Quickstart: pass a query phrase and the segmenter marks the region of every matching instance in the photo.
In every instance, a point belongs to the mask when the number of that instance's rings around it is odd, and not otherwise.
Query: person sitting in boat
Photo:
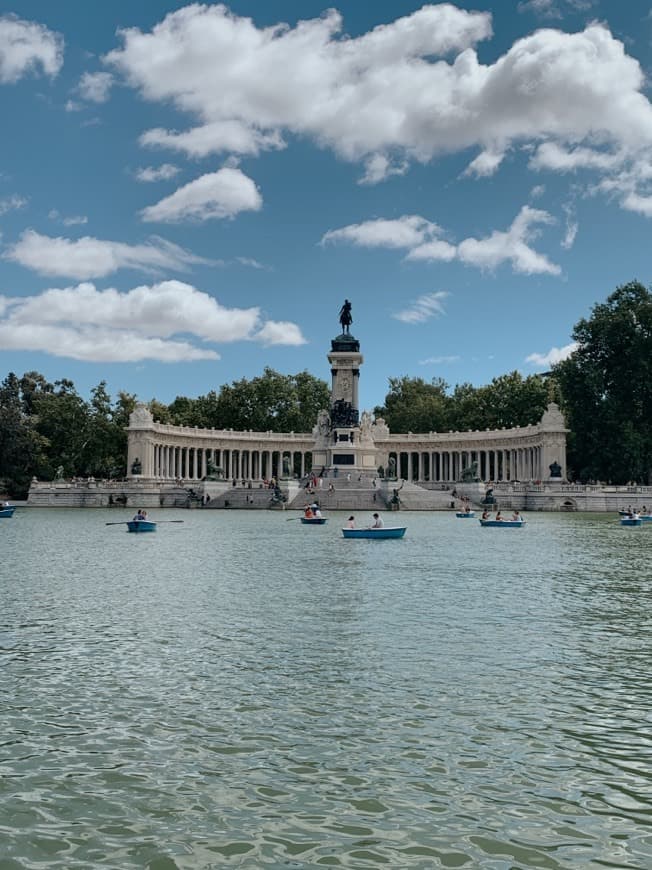
[[[319,505],[315,504],[312,507],[314,517],[317,518],[321,518],[322,516],[321,509],[320,511]]]
[[[314,514],[312,509],[310,505],[306,505],[304,510],[304,514],[305,518],[310,519],[314,517]]]
[[[500,511],[497,511],[495,518],[495,521],[503,521],[503,519],[502,515]]]
[[[519,512],[518,510],[514,510],[514,511],[511,517],[511,521],[516,522],[520,522],[522,521],[522,517]]]
[[[482,514],[482,517],[480,517],[484,520],[488,520],[490,517],[490,516],[489,512],[485,509]]]
[[[355,528],[355,520],[353,515],[351,515],[348,519],[347,521],[346,528],[353,529]]]
[[[379,529],[384,527],[384,523],[382,519],[378,513],[373,513],[373,521],[370,528],[375,529],[373,528]]]

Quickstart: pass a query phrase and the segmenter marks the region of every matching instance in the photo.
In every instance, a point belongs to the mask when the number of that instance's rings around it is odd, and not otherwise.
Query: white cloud
[[[481,152],[469,165],[463,175],[474,175],[477,177],[486,177],[495,174],[505,157],[505,150],[496,150],[488,149]]]
[[[438,356],[430,357],[420,361],[419,362],[420,365],[443,364],[450,364],[458,361],[462,358],[457,355],[451,355],[449,356]]]
[[[248,267],[258,270],[267,270],[270,268],[253,258],[239,256],[235,258],[235,259],[239,264]]]
[[[85,216],[62,216],[57,209],[51,209],[47,216],[52,220],[59,222],[66,226],[71,226],[84,225],[88,222],[88,218]]]
[[[97,72],[93,73],[85,72],[82,76],[76,90],[84,100],[96,103],[103,103],[108,100],[110,91],[114,83],[114,78],[112,74],[107,72]]]
[[[57,75],[63,63],[64,42],[61,36],[38,23],[23,20],[11,14],[0,16],[0,83],[14,83],[24,76],[40,68],[43,74],[52,77]]]
[[[32,230],[26,230],[14,245],[9,247],[3,256],[43,275],[67,277],[79,280],[104,277],[118,270],[127,268],[145,271],[157,271],[165,269],[184,271],[192,264],[207,264],[213,262],[192,254],[179,246],[154,235],[146,244],[134,245],[86,237],[76,240],[42,235]]]
[[[652,195],[642,195],[633,191],[625,194],[621,200],[623,208],[643,215],[647,217],[652,217]]]
[[[411,324],[424,322],[434,316],[441,316],[444,312],[443,300],[449,295],[446,291],[438,291],[429,294],[425,294],[419,297],[415,300],[405,309],[392,315],[395,319]]]
[[[553,223],[554,219],[547,212],[525,205],[521,210],[507,231],[493,231],[490,236],[482,239],[468,238],[461,242],[457,248],[458,257],[465,263],[481,268],[494,269],[502,263],[509,262],[515,272],[526,274],[544,273],[556,275],[560,274],[560,267],[529,246],[528,242],[534,239],[539,233],[531,227],[536,225]]]
[[[168,163],[164,163],[157,167],[145,167],[136,169],[135,176],[138,181],[149,183],[164,180],[168,180],[176,176],[180,171],[179,167]]]
[[[216,172],[203,175],[179,189],[156,204],[143,209],[141,213],[143,221],[177,222],[188,220],[202,221],[213,218],[230,218],[243,211],[250,210],[257,211],[262,208],[262,198],[254,182],[239,169],[224,167]]]
[[[441,261],[448,262],[454,260],[459,255],[456,246],[446,241],[436,239],[419,245],[413,249],[407,254],[406,259],[409,260]]]
[[[538,367],[549,367],[557,363],[566,359],[577,349],[578,345],[575,341],[561,348],[552,347],[546,354],[534,353],[526,357],[526,362],[530,363]]]
[[[519,12],[531,12],[541,17],[551,19],[561,19],[565,14],[575,12],[585,12],[593,7],[595,0],[522,0],[518,4],[517,8]]]
[[[467,238],[456,245],[435,237],[443,231],[439,226],[415,215],[406,216],[393,220],[378,219],[328,231],[320,242],[346,242],[363,247],[408,248],[406,260],[443,261],[459,260],[463,263],[485,269],[494,269],[503,263],[510,263],[514,271],[525,274],[544,273],[556,275],[562,270],[544,255],[535,251],[530,244],[538,235],[537,224],[554,224],[554,219],[549,213],[525,205],[521,210],[507,231],[494,231],[483,239]]]
[[[26,198],[16,194],[11,195],[11,196],[0,199],[0,216],[1,216],[11,211],[20,209],[26,206],[28,201]]]
[[[561,245],[564,249],[568,250],[573,246],[579,227],[575,214],[575,210],[573,206],[569,204],[565,204],[563,207],[566,219],[565,232]]]
[[[491,64],[480,63],[475,46],[492,36],[490,13],[467,11],[445,3],[427,6],[352,39],[343,34],[343,18],[333,9],[316,19],[258,28],[251,18],[240,17],[225,6],[193,4],[170,13],[148,33],[132,28],[121,31],[122,45],[103,59],[148,100],[173,104],[198,122],[187,132],[148,131],[142,142],[177,148],[198,156],[224,151],[253,154],[264,147],[280,147],[284,133],[308,137],[348,160],[365,164],[363,183],[373,183],[405,170],[410,161],[426,162],[442,154],[474,148],[479,152],[468,168],[469,174],[486,175],[496,171],[504,153],[519,146],[551,146],[649,152],[652,147],[652,107],[644,92],[645,78],[640,65],[602,23],[592,23],[579,32],[567,33],[548,27],[518,40]],[[578,9],[589,0],[565,0],[564,9]],[[553,3],[536,0],[539,13],[553,11]]]
[[[146,146],[168,148],[181,151],[194,158],[199,158],[223,152],[231,152],[240,154],[257,155],[261,150],[280,149],[285,146],[279,132],[264,133],[237,120],[228,120],[210,123],[184,132],[170,131],[160,128],[153,128],[140,136],[140,144]]]
[[[360,185],[372,185],[395,175],[402,176],[408,171],[409,165],[406,159],[397,163],[393,163],[389,158],[382,154],[375,154],[368,158],[365,165],[365,173],[359,181]]]
[[[406,248],[414,248],[437,235],[441,232],[440,227],[417,215],[406,215],[396,219],[376,219],[326,232],[321,240],[321,245],[331,242],[346,242],[363,247]]]
[[[127,330],[110,330],[87,327],[52,325],[16,324],[10,321],[0,321],[0,344],[6,350],[39,352],[86,362],[122,362],[131,363],[152,360],[175,363],[209,359],[214,360],[221,358],[217,352],[192,346],[189,342],[148,338],[138,333]]]
[[[569,149],[557,143],[547,142],[538,147],[530,161],[531,167],[535,169],[546,169],[561,172],[568,172],[580,169],[595,169],[607,171],[621,166],[627,155],[623,152],[618,153],[601,151],[593,148],[579,147]]]
[[[148,359],[173,362],[220,358],[216,349],[205,345],[246,340],[272,344],[296,345],[306,343],[297,325],[290,323],[262,321],[259,308],[240,309],[226,308],[211,296],[179,281],[166,281],[153,285],[144,285],[123,293],[114,289],[98,290],[90,283],[59,289],[50,289],[33,296],[0,299],[0,343],[5,349],[39,351],[86,361],[133,362]]]
[[[277,322],[271,321],[267,321],[259,331],[255,334],[254,338],[265,346],[278,345],[288,345],[295,346],[307,343],[296,324],[281,321]]]

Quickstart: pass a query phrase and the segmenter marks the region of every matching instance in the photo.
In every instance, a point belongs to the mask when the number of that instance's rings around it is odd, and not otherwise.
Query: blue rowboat
[[[640,517],[642,523],[652,522],[652,514],[641,514]]]
[[[462,511],[463,512],[456,512],[456,517],[459,518],[473,518],[475,517],[475,513],[474,511],[470,511],[466,512]]]
[[[15,511],[15,506],[9,505],[0,508],[0,518],[7,518],[12,517]]]
[[[301,523],[311,525],[322,525],[327,522],[327,518],[323,517],[300,517]]]
[[[128,522],[127,520],[128,532],[140,533],[143,532],[156,532],[157,522],[146,520],[133,520]]]
[[[622,517],[620,520],[620,524],[623,526],[641,526],[643,522],[641,516],[636,516],[632,517]]]
[[[344,538],[386,539],[391,538],[401,538],[405,535],[406,527],[388,527],[384,528],[354,529],[345,528],[341,530]]]
[[[480,519],[479,521],[482,527],[496,527],[519,528],[526,524],[525,520],[486,520]]]

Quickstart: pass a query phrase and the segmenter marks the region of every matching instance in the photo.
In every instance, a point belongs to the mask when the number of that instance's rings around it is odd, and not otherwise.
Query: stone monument
[[[372,474],[376,467],[376,450],[373,437],[372,416],[366,411],[360,420],[358,391],[360,368],[363,362],[359,341],[351,334],[350,329],[353,320],[351,302],[346,298],[338,314],[342,332],[331,341],[331,351],[328,355],[332,376],[330,408],[320,411],[313,433],[315,440],[315,448],[313,452],[313,468],[330,468],[343,473],[367,471]]]

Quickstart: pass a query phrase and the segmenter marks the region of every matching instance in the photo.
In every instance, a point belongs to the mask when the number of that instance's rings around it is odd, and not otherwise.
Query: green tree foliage
[[[375,416],[384,418],[391,431],[400,433],[413,432],[448,431],[451,427],[451,398],[447,395],[448,385],[442,379],[436,378],[429,383],[420,378],[403,377],[389,379],[390,390],[386,396],[384,405],[374,408]]]
[[[517,371],[493,379],[490,384],[478,389],[483,413],[483,424],[472,428],[488,428],[493,429],[518,427],[539,422],[547,406],[549,399],[549,389],[545,379],[539,375],[533,375],[523,378]]]
[[[578,346],[571,356],[554,367],[554,375],[560,386],[562,405],[572,436],[569,440],[568,466],[581,481],[590,479],[623,483],[632,480],[642,483],[652,483],[652,293],[638,282],[632,282],[617,288],[604,303],[593,306],[591,317],[579,321],[574,328],[573,337]]]
[[[5,491],[13,497],[22,496],[27,493],[32,476],[43,466],[45,459],[44,449],[46,445],[34,428],[32,419],[25,409],[26,404],[21,389],[21,382],[14,373],[10,373],[0,385],[0,490]]]
[[[330,401],[329,387],[326,383],[304,371],[296,375],[283,375],[267,367],[262,375],[251,380],[243,379],[221,387],[219,394],[211,393],[206,397],[201,397],[195,401],[196,421],[192,425],[241,430],[284,432],[310,432],[320,409],[329,407]]]
[[[126,469],[127,437],[125,429],[128,424],[128,406],[133,410],[135,399],[122,392],[115,407],[106,389],[106,382],[102,381],[92,390],[91,399],[87,409],[85,440],[82,446],[77,468],[81,468],[84,475],[102,478],[112,478],[124,476]]]
[[[428,384],[421,378],[393,378],[389,379],[390,389],[384,405],[375,409],[375,415],[384,417],[392,432],[442,432],[507,428],[535,423],[540,420],[549,400],[549,388],[544,378],[536,375],[523,378],[517,371],[495,379],[488,385],[476,388],[467,383],[458,385],[450,396],[446,382],[437,378]]]

